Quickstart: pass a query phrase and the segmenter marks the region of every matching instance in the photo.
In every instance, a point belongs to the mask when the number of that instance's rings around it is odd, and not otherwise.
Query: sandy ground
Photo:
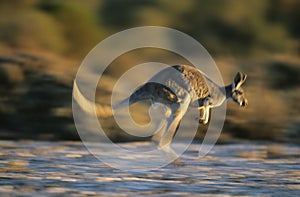
[[[199,144],[193,144],[180,158],[185,164],[181,166],[171,164],[159,169],[145,172],[131,172],[115,169],[98,160],[79,142],[62,142],[0,141],[0,196],[13,196],[17,195],[32,196],[43,196],[48,195],[59,196],[63,195],[72,196],[94,195],[99,196],[142,196],[146,195],[157,196],[243,196],[300,196],[300,147],[295,145],[267,143],[242,143],[227,145],[216,145],[208,155],[202,158],[198,157]],[[140,149],[141,152],[151,146],[151,142],[141,142],[137,143],[127,143],[119,145],[130,149]],[[147,160],[147,154],[144,154],[144,159]],[[113,150],[109,153],[114,157]],[[122,165],[122,160],[118,163]]]

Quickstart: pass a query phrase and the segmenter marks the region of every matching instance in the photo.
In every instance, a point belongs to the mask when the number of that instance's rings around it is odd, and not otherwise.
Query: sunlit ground
[[[0,152],[1,156],[0,165],[0,195],[60,195],[65,194],[75,196],[79,195],[130,196],[134,195],[139,196],[147,195],[166,196],[174,195],[183,196],[209,196],[213,195],[224,196],[230,195],[253,196],[296,196],[300,194],[300,147],[287,144],[265,143],[241,143],[229,145],[216,145],[212,151],[204,158],[198,158],[199,144],[193,144],[190,148],[181,158],[184,163],[184,166],[169,165],[163,168],[152,171],[139,173],[122,171],[110,167],[95,159],[83,146],[80,142],[61,142],[1,141]],[[143,143],[126,143],[121,146],[137,149],[144,149],[151,144],[143,141]]]

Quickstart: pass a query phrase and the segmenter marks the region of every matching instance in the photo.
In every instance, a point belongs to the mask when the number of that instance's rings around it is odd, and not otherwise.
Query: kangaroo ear
[[[242,80],[243,82],[244,83],[247,77],[247,74],[243,74]]]
[[[239,88],[245,81],[247,77],[247,75],[245,74],[241,74],[243,73],[239,72],[235,75],[234,80],[234,84],[235,88]]]

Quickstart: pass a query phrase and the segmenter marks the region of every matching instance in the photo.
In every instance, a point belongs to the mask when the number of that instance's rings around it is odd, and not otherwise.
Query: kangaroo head
[[[232,100],[238,104],[243,107],[246,107],[248,105],[248,101],[245,96],[243,89],[241,87],[242,85],[245,81],[247,77],[247,75],[239,72],[235,75],[233,85],[232,83],[231,96]]]

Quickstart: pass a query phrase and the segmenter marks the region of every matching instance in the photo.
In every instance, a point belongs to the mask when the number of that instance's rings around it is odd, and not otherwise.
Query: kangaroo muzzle
[[[249,100],[245,99],[241,102],[240,103],[241,108],[242,107],[246,107],[248,105],[248,101]]]

